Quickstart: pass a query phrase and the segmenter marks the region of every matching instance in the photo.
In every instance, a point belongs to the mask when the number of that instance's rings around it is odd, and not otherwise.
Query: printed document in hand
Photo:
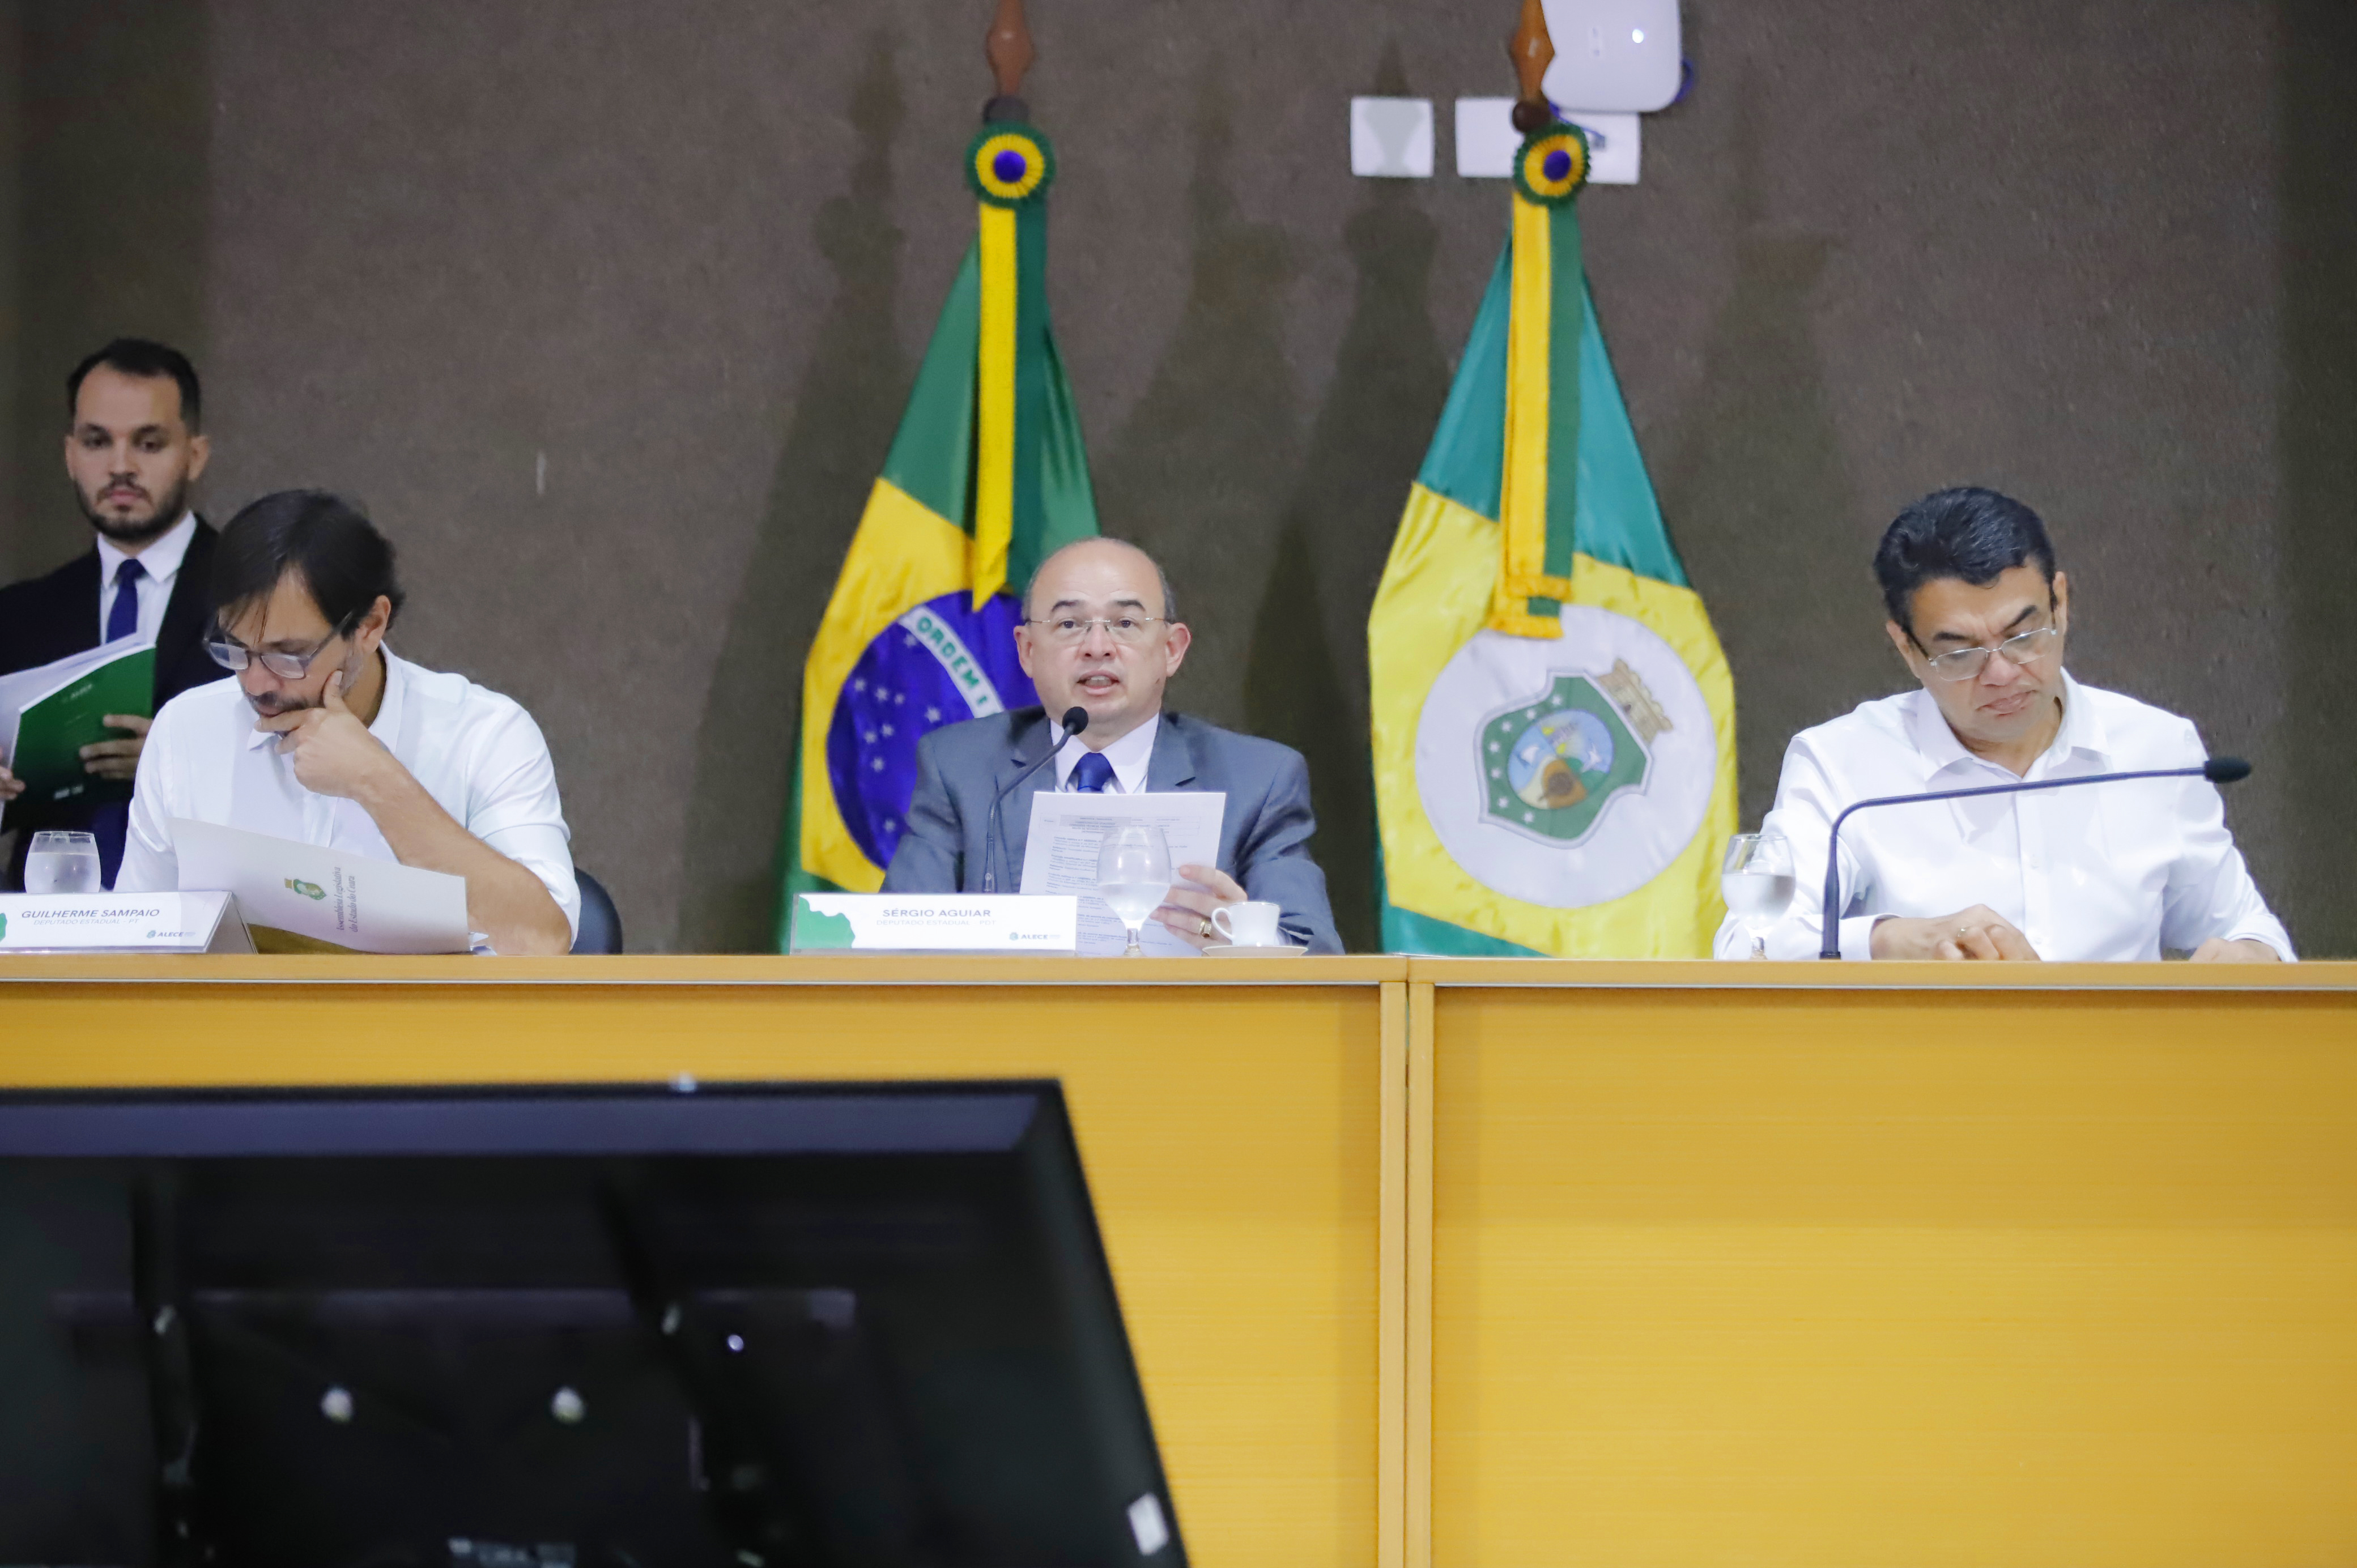
[[[80,747],[97,742],[125,739],[128,732],[110,728],[102,722],[106,714],[153,715],[154,639],[135,634],[33,669],[0,676],[0,761],[27,784],[23,805],[90,804],[130,800],[131,781],[101,779],[84,771]]]
[[[235,896],[257,950],[264,952],[339,951],[385,954],[462,953],[470,950],[465,878],[315,845],[175,817],[171,822],[182,891],[226,891]]]
[[[1184,865],[1216,865],[1225,796],[1223,792],[1166,791],[1128,795],[1042,790],[1034,795],[1019,891],[1024,894],[1080,894],[1078,953],[1082,956],[1119,956],[1128,942],[1125,925],[1096,895],[1098,856],[1105,833],[1133,822],[1159,826],[1168,843],[1175,887],[1196,888],[1178,873]],[[1150,917],[1142,929],[1141,950],[1149,956],[1200,956],[1197,950]]]

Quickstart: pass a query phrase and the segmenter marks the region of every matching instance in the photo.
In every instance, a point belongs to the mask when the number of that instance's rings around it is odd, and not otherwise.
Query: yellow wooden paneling
[[[1063,1080],[1182,1525],[1195,1560],[1207,1564],[1368,1564],[1376,1558],[1382,984],[1253,983],[1200,973],[1191,985],[1036,984],[1064,972],[1051,963],[993,971],[1036,983],[965,986],[907,983],[941,971],[904,963],[899,983],[707,983],[696,976],[888,979],[897,972],[777,960],[753,971],[722,963],[640,967],[629,984],[500,983],[534,971],[427,964],[413,972],[462,983],[400,983],[399,971],[330,961],[244,961],[242,971],[315,975],[314,983],[236,982],[237,963],[208,960],[196,968],[146,963],[146,975],[207,975],[209,983],[0,983],[0,1086],[189,1085],[773,1079],[1054,1077]],[[1401,962],[1375,961],[1398,993]]]
[[[2357,993],[2319,966],[2317,993],[2184,988],[2060,993],[1986,983],[1940,991],[1783,989],[1440,989],[1437,997],[1434,1561],[1445,1564],[2293,1564],[2357,1560]]]

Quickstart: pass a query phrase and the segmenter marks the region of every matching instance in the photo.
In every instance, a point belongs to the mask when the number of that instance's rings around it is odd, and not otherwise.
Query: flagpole
[[[1019,95],[1024,77],[1037,57],[1022,0],[999,0],[995,17],[985,38],[985,55],[996,80],[996,94],[985,106],[982,117],[985,124],[1006,121],[1025,122],[1028,119],[1028,105]]]
[[[1519,98],[1512,115],[1515,130],[1528,137],[1547,127],[1556,117],[1542,89],[1543,78],[1555,54],[1540,0],[1523,0],[1518,26],[1508,40],[1508,52],[1518,78]],[[1020,0],[1008,0],[1019,11]]]

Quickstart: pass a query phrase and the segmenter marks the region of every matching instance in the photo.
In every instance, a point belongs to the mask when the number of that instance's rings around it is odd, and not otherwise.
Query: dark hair
[[[1903,510],[1885,532],[1874,557],[1874,568],[1890,618],[1912,639],[1911,603],[1913,594],[1929,581],[1955,578],[1975,586],[1986,585],[2006,571],[2034,560],[2050,588],[2056,571],[2054,552],[2042,521],[2028,506],[1992,490],[1973,486],[1934,491]]]
[[[120,338],[107,344],[80,362],[67,379],[67,409],[70,424],[76,413],[80,388],[91,371],[103,366],[127,376],[143,379],[171,378],[178,387],[183,422],[191,433],[201,427],[201,390],[197,372],[187,356],[166,345],[144,338]]]
[[[291,489],[266,496],[243,508],[223,529],[213,553],[211,596],[216,616],[225,619],[268,596],[288,573],[298,574],[321,613],[339,632],[348,631],[364,617],[378,596],[387,597],[396,617],[405,597],[395,577],[393,547],[358,508],[329,491]]]

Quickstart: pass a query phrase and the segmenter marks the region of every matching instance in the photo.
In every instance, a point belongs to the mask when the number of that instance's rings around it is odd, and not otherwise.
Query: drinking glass
[[[1127,928],[1128,940],[1124,956],[1142,956],[1140,939],[1144,922],[1164,902],[1173,880],[1169,852],[1162,830],[1150,824],[1131,823],[1107,833],[1102,843],[1098,869],[1098,894]]]
[[[99,851],[94,835],[88,832],[45,831],[34,833],[26,862],[25,885],[27,894],[94,894],[102,891]]]
[[[1765,959],[1764,933],[1789,908],[1797,886],[1790,845],[1781,833],[1770,830],[1732,835],[1722,868],[1722,893],[1727,906],[1751,936],[1750,958]]]

